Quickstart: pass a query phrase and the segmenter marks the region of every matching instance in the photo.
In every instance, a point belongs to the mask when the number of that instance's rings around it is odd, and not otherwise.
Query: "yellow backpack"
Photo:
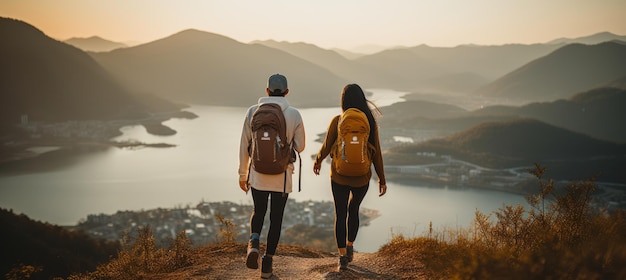
[[[349,108],[341,114],[338,124],[338,136],[334,146],[332,157],[332,163],[338,173],[345,176],[362,176],[369,172],[371,164],[371,155],[369,149],[370,145],[368,141],[370,130],[369,122],[365,114],[360,110],[353,108]]]

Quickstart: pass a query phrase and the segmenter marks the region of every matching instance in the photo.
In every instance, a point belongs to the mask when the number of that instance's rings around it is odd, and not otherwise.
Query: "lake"
[[[163,123],[179,132],[172,136],[156,136],[148,134],[142,126],[123,127],[123,134],[115,140],[133,139],[148,143],[165,143],[176,144],[175,148],[109,149],[80,156],[74,163],[52,171],[33,174],[4,176],[0,178],[0,207],[10,209],[17,213],[24,213],[33,219],[61,225],[73,225],[90,214],[112,214],[119,210],[136,210],[195,205],[201,201],[232,201],[237,203],[252,204],[252,197],[241,191],[238,185],[238,147],[242,124],[246,108],[193,105],[188,110],[200,116],[195,119],[173,119]],[[355,246],[358,251],[373,252],[397,234],[413,237],[424,234],[431,220],[434,228],[451,227],[467,227],[473,219],[476,209],[486,213],[496,210],[504,204],[525,204],[524,197],[520,195],[477,189],[456,189],[443,187],[415,186],[389,182],[386,196],[378,197],[377,183],[372,180],[369,192],[361,207],[378,210],[381,216],[371,221],[369,225],[361,228]],[[313,163],[311,156],[317,153],[322,143],[316,142],[317,134],[324,132],[333,116],[340,112],[339,107],[301,109],[307,137],[306,148],[303,153],[302,192],[294,192],[289,197],[299,201],[313,200],[322,201],[332,200],[329,175],[329,164],[325,163],[319,176],[312,173]],[[370,98],[380,107],[400,101],[402,93],[378,89],[369,89],[376,94]]]

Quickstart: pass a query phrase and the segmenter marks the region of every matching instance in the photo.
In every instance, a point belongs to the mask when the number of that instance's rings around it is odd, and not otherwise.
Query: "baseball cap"
[[[273,92],[277,89],[278,89],[283,93],[287,90],[288,86],[286,77],[280,74],[275,74],[271,76],[270,76],[268,80],[268,83],[267,88],[272,92]]]

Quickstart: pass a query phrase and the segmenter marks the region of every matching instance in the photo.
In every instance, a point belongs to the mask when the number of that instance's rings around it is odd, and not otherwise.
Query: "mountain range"
[[[270,40],[252,42],[282,50],[321,66],[346,80],[359,81],[368,88],[387,88],[410,92],[423,92],[439,94],[473,94],[474,96],[501,99],[523,103],[541,101],[551,101],[562,98],[568,98],[575,93],[591,89],[597,86],[607,86],[622,87],[619,79],[626,76],[619,65],[623,65],[624,54],[621,46],[625,41],[618,41],[624,37],[605,32],[584,37],[550,42],[546,44],[486,46],[464,45],[453,47],[432,47],[425,45],[384,50],[370,55],[363,55],[350,59],[342,56],[338,51],[322,49],[312,44],[281,42]],[[553,74],[558,80],[545,80]],[[597,45],[580,45],[584,42]],[[572,78],[576,82],[567,82]]]
[[[402,164],[411,164],[406,160],[408,155],[433,152],[442,155],[450,155],[454,158],[474,163],[485,167],[500,169],[531,165],[537,163],[548,166],[553,170],[549,175],[556,179],[573,180],[587,179],[599,175],[601,181],[626,183],[626,176],[624,168],[626,164],[626,144],[601,140],[579,133],[574,132],[533,119],[519,119],[510,121],[485,122],[446,137],[430,140],[417,144],[394,147],[387,153],[388,163],[394,164],[394,158],[399,158],[403,160]]]
[[[254,42],[282,50],[317,64],[348,80],[362,81],[372,88],[389,88],[405,91],[468,92],[497,78],[531,60],[547,54],[561,45],[515,45],[493,46],[475,46],[467,45],[455,47],[432,47],[425,45],[384,50],[370,55],[362,55],[351,59],[341,56],[338,51],[322,49],[312,44],[281,42],[268,40]]]
[[[288,98],[293,106],[304,107],[337,106],[340,92],[345,84],[355,82],[366,88],[387,88],[412,92],[476,94],[498,98],[519,99],[528,102],[546,100],[542,94],[530,94],[511,85],[530,84],[537,88],[551,90],[551,100],[570,97],[574,93],[590,89],[588,84],[579,85],[579,77],[558,72],[560,80],[576,79],[577,83],[542,81],[534,81],[529,73],[540,73],[546,69],[567,69],[573,60],[582,65],[593,63],[598,56],[610,62],[615,57],[615,67],[589,70],[593,75],[589,83],[622,85],[622,49],[618,43],[607,43],[595,46],[566,46],[559,42],[529,45],[478,46],[466,45],[450,48],[422,46],[390,49],[352,59],[345,58],[336,51],[323,49],[311,44],[268,41],[257,41],[247,44],[217,34],[189,29],[152,42],[131,47],[122,47],[109,51],[87,52],[102,70],[101,77],[122,90],[135,94],[153,95],[175,102],[237,106],[248,106],[264,95],[267,77],[275,72],[288,76],[291,92]],[[600,38],[618,40],[620,36],[605,33],[581,38],[580,41],[591,41]],[[93,36],[86,41],[107,41]],[[69,80],[60,84],[70,85],[77,84]],[[44,70],[50,67],[27,66]],[[27,76],[25,71],[13,75]],[[616,50],[607,55],[608,48]],[[56,71],[60,76],[65,70]],[[6,41],[14,41],[9,35]],[[38,49],[41,44],[30,48]],[[99,90],[106,88],[98,85]]]
[[[472,92],[481,95],[512,98],[528,102],[550,100],[569,97],[573,88],[579,92],[591,88],[584,86],[569,86],[541,81],[528,81],[540,89],[551,87],[557,88],[554,99],[550,95],[520,93],[510,90],[509,84],[516,84],[516,79],[524,79],[523,75],[519,75],[512,79],[505,75],[524,67],[537,68],[525,65],[535,60],[541,60],[546,56],[568,44],[598,44],[603,42],[612,41],[618,44],[626,37],[607,32],[603,32],[584,37],[570,39],[566,38],[557,39],[544,44],[534,44],[530,45],[514,44],[495,46],[462,45],[455,47],[432,47],[425,45],[410,47],[396,47],[368,55],[349,54],[350,59],[344,56],[348,51],[323,49],[311,44],[300,42],[294,43],[269,40],[263,41],[253,41],[248,45],[262,45],[283,51],[326,69],[343,80],[359,82],[371,88],[390,88],[407,91],[419,91],[465,93]],[[548,66],[568,68],[564,61],[579,61],[583,58],[598,55],[596,49],[566,55],[562,58],[550,59],[539,68]],[[596,77],[601,80],[609,79],[596,72]],[[541,72],[541,68],[526,72]],[[144,82],[137,82],[141,87],[145,87]],[[572,78],[565,73],[564,79]],[[536,100],[537,95],[544,99]],[[594,57],[587,60],[594,61]]]
[[[484,122],[495,122],[510,121],[522,119],[533,119],[606,141],[626,143],[626,132],[623,128],[626,114],[622,108],[626,108],[626,89],[606,87],[579,93],[570,98],[547,102],[535,102],[520,106],[494,105],[474,110],[467,110],[451,105],[420,100],[409,100],[386,107],[381,108],[385,115],[379,122],[386,128],[381,134],[390,137],[394,135],[401,135],[415,139],[427,139],[445,136],[464,130]]]
[[[473,115],[502,116],[516,116],[522,118],[533,118],[560,127],[592,136],[596,138],[610,141],[626,143],[626,111],[626,90],[615,88],[598,88],[577,94],[570,98],[549,102],[539,102],[517,107],[513,106],[490,106],[474,111]]]
[[[606,42],[595,45],[570,44],[556,50],[550,54],[532,61],[512,72],[477,90],[476,93],[487,96],[493,96],[530,101],[551,101],[566,97],[575,93],[601,87],[626,77],[626,45],[622,42]]]
[[[555,51],[567,45],[563,42],[552,42],[548,44],[487,46],[464,45],[451,48],[421,46],[389,49],[369,55],[362,55],[352,59],[344,57],[336,50],[323,49],[311,44],[272,41],[254,41],[249,44],[241,43],[224,36],[197,30],[186,30],[166,38],[135,47],[119,49],[111,52],[90,53],[95,59],[133,91],[151,92],[163,97],[184,102],[243,106],[258,93],[258,86],[251,85],[252,81],[242,81],[248,79],[261,80],[270,59],[285,61],[284,65],[294,64],[299,71],[287,72],[292,84],[300,86],[290,99],[298,106],[333,106],[337,98],[312,100],[299,98],[305,95],[327,94],[331,97],[348,81],[359,83],[367,88],[389,88],[412,92],[469,93],[500,98],[511,98],[525,102],[549,100],[569,97],[573,92],[591,89],[585,85],[578,86],[540,81],[527,81],[537,88],[559,89],[546,98],[540,94],[528,94],[524,91],[512,91],[510,84],[516,84],[518,79],[531,79],[521,75],[509,76],[516,72],[530,73],[539,72],[548,65],[559,68],[568,68],[567,61],[579,61],[586,57],[591,61],[604,50],[600,47],[562,55],[556,58]],[[618,40],[622,37],[607,32],[567,41],[596,42],[602,39]],[[218,82],[224,79],[232,84],[233,76],[239,77],[243,80],[230,88]],[[226,99],[214,98],[215,91],[229,92],[231,98]],[[230,66],[218,71],[213,65],[225,65],[221,59],[231,58]],[[604,73],[593,72],[598,80],[607,80],[614,77],[604,77]],[[140,54],[149,48],[153,53],[152,57]],[[187,47],[183,54],[178,52],[183,44]],[[165,64],[172,69],[188,69],[183,71],[164,69]],[[269,47],[277,52],[268,51],[261,46]],[[613,71],[608,69],[611,75],[622,75]],[[533,68],[527,72],[518,69]],[[564,73],[564,79],[573,78]],[[533,62],[539,66],[526,64]],[[239,98],[248,94],[249,98]]]
[[[3,42],[0,46],[0,123],[19,123],[21,116],[26,114],[31,121],[99,120],[108,119],[130,119],[145,118],[154,112],[180,109],[178,105],[162,100],[158,101],[151,97],[133,95],[122,86],[88,54],[70,45],[52,39],[31,25],[14,19],[0,18],[0,37]]]
[[[256,103],[258,98],[265,95],[268,77],[276,72],[287,76],[290,91],[288,99],[292,105],[309,107],[332,106],[339,104],[340,91],[347,82],[324,68],[282,51],[258,44],[244,44],[224,36],[197,30],[189,29],[159,40],[145,44],[104,53],[91,53],[92,57],[127,88],[134,92],[149,93],[181,102],[219,105],[246,106]]]

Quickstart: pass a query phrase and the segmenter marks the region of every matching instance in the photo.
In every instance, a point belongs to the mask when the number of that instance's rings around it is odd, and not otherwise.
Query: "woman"
[[[331,184],[335,208],[335,235],[340,257],[339,264],[339,269],[346,269],[348,264],[353,258],[353,246],[359,227],[359,211],[360,205],[368,190],[372,172],[370,167],[364,176],[346,176],[338,173],[334,164],[331,164]],[[370,129],[369,136],[367,140],[373,149],[368,149],[371,161],[378,176],[379,196],[385,195],[387,189],[384,172],[383,163],[376,121],[368,104],[372,104],[378,113],[376,106],[367,100],[361,87],[356,84],[348,84],[343,88],[341,100],[342,113],[351,108],[355,108],[363,112],[367,118]],[[315,160],[313,171],[319,176],[322,161],[328,156],[335,147],[338,136],[338,127],[341,114],[333,118],[329,125],[325,140]]]

